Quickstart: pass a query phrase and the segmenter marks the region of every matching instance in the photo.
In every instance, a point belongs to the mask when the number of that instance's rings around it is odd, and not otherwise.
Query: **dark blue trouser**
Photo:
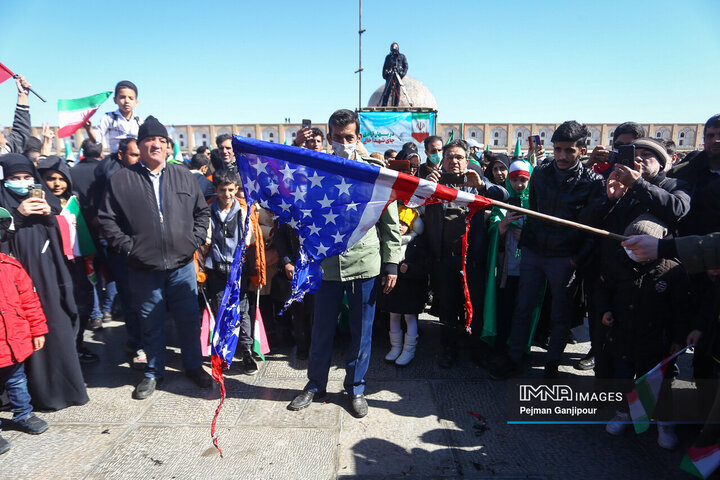
[[[333,342],[344,293],[347,294],[349,305],[349,321],[351,336],[351,342],[346,354],[346,372],[344,387],[349,394],[354,395],[365,393],[365,375],[369,366],[371,350],[371,340],[376,301],[376,277],[343,282],[323,280],[315,296],[315,308],[309,359],[307,390],[313,392],[326,389],[332,357]]]
[[[129,268],[127,265],[127,257],[114,253],[108,253],[107,260],[107,264],[111,271],[115,281],[117,291],[123,311],[123,318],[126,326],[127,336],[127,342],[126,347],[134,352],[143,348],[142,337],[142,332],[140,322],[133,307],[132,297],[128,277]]]
[[[28,390],[27,379],[24,369],[24,362],[0,368],[0,384],[4,385],[9,397],[12,413],[13,411],[13,421],[20,421],[26,418],[33,410],[31,403],[31,397]]]
[[[137,271],[129,268],[128,278],[133,305],[142,327],[142,340],[148,361],[145,373],[146,377],[160,378],[164,376],[166,360],[166,339],[165,332],[166,310],[170,313],[176,324],[185,371],[202,367],[200,337],[201,318],[198,304],[197,289],[197,279],[194,263],[190,262],[186,266],[164,271]]]
[[[546,278],[552,295],[551,316],[551,335],[546,359],[547,363],[558,363],[567,343],[573,312],[573,299],[567,292],[566,287],[573,271],[570,262],[570,257],[548,257],[538,254],[527,248],[523,248],[520,269],[519,290],[515,310],[513,315],[509,351],[510,358],[519,364],[528,342],[532,314],[538,299],[538,292],[542,286]]]

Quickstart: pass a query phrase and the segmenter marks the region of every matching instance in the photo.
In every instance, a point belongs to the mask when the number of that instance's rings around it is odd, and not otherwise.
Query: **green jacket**
[[[401,237],[399,230],[399,220],[396,202],[391,202],[383,212],[375,227],[370,229],[357,243],[341,254],[327,258],[322,261],[323,280],[332,281],[348,281],[373,278],[381,274],[381,266],[386,266],[387,273],[397,274],[397,265],[400,261]],[[377,161],[370,157],[361,156],[359,160],[377,165]]]

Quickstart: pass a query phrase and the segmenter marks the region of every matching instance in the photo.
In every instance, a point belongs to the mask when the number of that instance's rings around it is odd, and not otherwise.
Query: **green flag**
[[[446,145],[452,141],[454,140],[454,130],[451,130],[450,134],[446,143]]]
[[[513,156],[513,160],[518,159],[522,157],[521,146],[521,142],[519,137],[516,142],[515,149]]]

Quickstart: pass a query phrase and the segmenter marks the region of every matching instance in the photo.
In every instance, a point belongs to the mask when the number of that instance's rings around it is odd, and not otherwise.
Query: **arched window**
[[[269,138],[274,138],[274,133],[272,132],[269,133]]]
[[[494,137],[497,138],[499,137],[499,132],[496,131],[494,134]]]
[[[472,132],[471,133],[471,137],[476,137],[476,132],[474,131]]]

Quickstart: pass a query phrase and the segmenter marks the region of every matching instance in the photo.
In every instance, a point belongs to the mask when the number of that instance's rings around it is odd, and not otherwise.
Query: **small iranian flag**
[[[108,98],[112,95],[112,91],[105,92],[90,96],[76,99],[58,99],[59,125],[58,138],[64,138],[73,134],[86,123],[89,118],[95,113],[100,105]]]
[[[182,154],[180,149],[179,142],[180,141],[175,141],[174,143],[174,147],[173,158],[177,163],[182,164],[184,163]]]
[[[72,196],[68,201],[65,207],[57,217],[62,239],[63,248],[63,252],[69,260],[96,252],[96,250],[83,216],[76,196]]]
[[[689,345],[663,360],[644,375],[635,381],[635,388],[627,394],[627,398],[630,412],[636,433],[642,433],[648,430],[652,416],[655,410],[659,393],[668,363],[694,345]]]
[[[72,150],[70,143],[66,141],[65,144],[65,162],[71,165],[76,161],[76,158]]]
[[[264,355],[270,352],[269,346],[260,309],[260,290],[258,287],[257,295],[255,319],[253,331],[253,351],[259,355],[264,362],[265,358]]]
[[[700,448],[692,446],[686,450],[686,454],[681,461],[680,468],[693,475],[699,478],[706,479],[720,466],[720,450],[717,445],[711,445],[709,446]]]
[[[419,143],[423,142],[430,134],[430,113],[412,113],[412,137]]]

